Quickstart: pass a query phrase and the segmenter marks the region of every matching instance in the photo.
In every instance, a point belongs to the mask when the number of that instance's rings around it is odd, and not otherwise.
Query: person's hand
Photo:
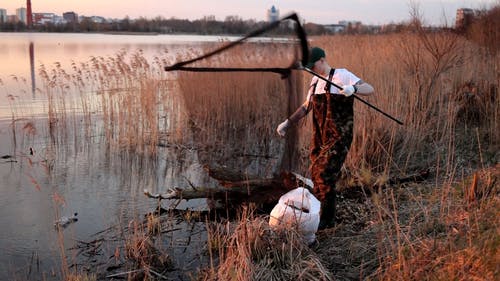
[[[276,130],[278,134],[282,137],[284,137],[286,133],[286,131],[290,125],[290,123],[289,119],[286,119],[286,120],[278,125],[277,130]]]
[[[342,87],[343,89],[339,92],[342,94],[346,96],[347,97],[348,97],[355,93],[355,87],[351,85],[346,85]]]

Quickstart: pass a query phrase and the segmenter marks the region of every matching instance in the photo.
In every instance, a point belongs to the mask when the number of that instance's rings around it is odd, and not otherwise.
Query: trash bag
[[[320,208],[321,204],[319,200],[305,188],[299,187],[281,196],[278,203],[272,210],[270,214],[269,225],[272,226],[276,226],[283,225],[289,227],[297,227],[299,231],[303,234],[307,244],[312,244],[315,240],[320,218]]]

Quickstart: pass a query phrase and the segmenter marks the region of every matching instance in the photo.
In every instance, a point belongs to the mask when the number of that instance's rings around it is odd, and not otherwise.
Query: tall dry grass
[[[480,128],[481,140],[485,140],[484,147],[498,146],[498,115],[499,111],[498,90],[498,56],[491,57],[486,50],[451,33],[446,32],[434,33],[421,32],[376,36],[340,36],[315,38],[312,44],[324,47],[328,55],[328,59],[334,67],[343,67],[349,69],[375,88],[375,94],[367,100],[387,112],[401,119],[406,125],[400,126],[358,102],[355,108],[355,137],[346,165],[354,171],[366,167],[379,173],[389,174],[394,173],[398,174],[428,167],[445,167],[449,172],[455,164],[465,164],[463,159],[456,159],[456,150],[465,151],[477,148],[476,142],[470,137],[475,127]],[[466,137],[469,143],[464,143],[456,137]]]
[[[416,279],[433,280],[493,280],[498,273],[498,223],[498,189],[481,199],[482,207],[469,208],[469,202],[457,194],[468,189],[468,184],[456,184],[468,179],[471,172],[479,168],[493,166],[498,162],[499,137],[498,128],[499,101],[498,96],[499,78],[498,74],[499,60],[498,55],[481,46],[449,32],[431,33],[417,29],[417,32],[378,36],[316,37],[314,44],[325,47],[333,65],[350,69],[376,88],[376,94],[368,100],[391,114],[402,119],[405,125],[400,126],[360,104],[356,105],[355,138],[346,163],[349,174],[356,184],[379,184],[391,177],[425,169],[431,171],[435,184],[424,185],[425,189],[413,188],[406,191],[393,191],[372,197],[372,216],[369,220],[376,223],[370,229],[375,231],[378,241],[376,248],[378,257],[378,268],[371,273],[364,272],[365,279],[372,280],[412,280]],[[495,184],[496,180],[491,181],[485,185]],[[366,181],[366,174],[373,179]],[[498,166],[493,168],[493,173],[498,170]],[[365,239],[372,242],[373,236]]]
[[[481,170],[457,183],[447,183],[442,188],[426,187],[430,190],[420,190],[420,192],[406,192],[412,196],[403,202],[395,192],[379,200],[376,208],[380,237],[378,244],[379,267],[367,276],[369,280],[495,280],[499,273],[498,265],[500,261],[498,251],[500,236],[498,209],[499,205],[498,195],[500,191],[498,187],[499,169],[498,165],[489,169]],[[444,203],[442,196],[444,189],[449,191],[448,197]],[[446,204],[446,208],[440,209]]]
[[[425,270],[433,270],[435,279],[465,279],[469,275],[487,277],[498,273],[493,261],[497,261],[498,229],[498,191],[493,192],[493,199],[483,199],[480,207],[471,208],[457,194],[457,190],[464,190],[468,185],[456,186],[456,180],[466,180],[469,173],[478,167],[488,167],[498,162],[499,126],[498,71],[500,59],[498,54],[449,32],[428,32],[417,27],[416,31],[398,34],[315,37],[311,43],[324,48],[332,67],[349,69],[375,88],[377,93],[366,100],[406,123],[400,126],[360,103],[355,104],[355,138],[345,165],[348,176],[365,185],[384,184],[386,179],[429,168],[435,178],[434,191],[409,191],[410,204],[401,204],[401,198],[390,192],[374,200],[373,219],[378,232],[378,270],[364,275],[381,280],[429,278]],[[65,95],[73,88],[83,89],[80,100],[85,113],[85,127],[91,127],[97,123],[92,117],[94,110],[102,113],[102,132],[109,144],[134,153],[155,155],[161,139],[165,134],[198,147],[201,164],[222,165],[231,170],[266,177],[285,167],[289,167],[308,176],[308,148],[311,130],[310,120],[306,120],[284,140],[277,137],[274,128],[304,99],[310,75],[295,71],[289,79],[281,79],[280,75],[259,73],[177,73],[175,83],[166,80],[161,68],[168,63],[160,58],[151,63],[139,52],[129,60],[123,53],[107,58],[95,57],[89,62],[74,66],[74,74],[68,75],[56,66],[54,70],[42,69],[45,92],[49,94],[48,112],[53,140],[66,137],[58,128],[78,127],[66,114],[69,100]],[[258,234],[266,231],[263,221],[249,221],[244,216],[236,228],[225,227],[210,233],[212,255],[218,257],[205,275],[205,279],[259,280],[258,274],[269,273],[267,277],[290,273],[291,263],[275,271],[266,271],[263,267],[277,261],[289,261],[298,256],[300,261],[313,266],[315,274],[320,274],[321,262],[311,262],[295,251],[297,246],[288,244],[290,252],[271,247],[276,241],[262,241]],[[286,65],[293,61],[294,50],[292,46],[280,44],[250,44],[205,63],[212,66],[243,66],[248,67]],[[286,153],[296,153],[293,166],[285,166]],[[271,258],[261,247],[261,242],[276,250]],[[196,56],[197,51],[180,55],[179,59]]]
[[[200,273],[198,280],[321,280],[333,280],[331,273],[327,270],[318,257],[304,242],[303,238],[297,231],[286,229],[271,229],[266,220],[262,218],[256,218],[253,214],[251,209],[245,207],[240,218],[236,223],[229,223],[209,225],[209,238],[208,245],[210,255],[214,260],[216,256],[219,263],[216,267],[213,260],[211,267]]]
[[[498,221],[489,216],[497,217],[497,191],[492,193],[493,198],[486,198],[481,209],[467,210],[467,216],[474,216],[474,220],[460,221],[460,214],[464,213],[462,198],[456,196],[453,186],[476,168],[491,166],[498,162],[498,116],[499,110],[498,87],[498,55],[451,32],[430,32],[418,27],[416,31],[381,36],[338,36],[313,38],[312,45],[324,47],[332,67],[347,68],[375,87],[377,93],[366,100],[403,121],[405,126],[400,126],[360,103],[356,103],[355,138],[345,166],[354,183],[368,186],[385,184],[389,178],[428,169],[435,180],[434,190],[412,191],[399,196],[389,192],[374,200],[372,223],[378,244],[373,244],[372,238],[366,248],[377,247],[367,252],[377,253],[375,271],[361,273],[357,276],[376,280],[451,279],[466,280],[470,275],[485,280],[497,274],[494,264],[497,259]],[[289,102],[286,95],[265,103],[273,92],[290,89],[270,87],[267,81],[252,74],[191,74],[181,74],[180,87],[187,101],[193,130],[207,147],[210,155],[217,158],[205,160],[217,161],[220,150],[226,149],[225,162],[247,168],[251,166],[236,157],[238,148],[246,148],[246,143],[275,137],[275,126],[288,114]],[[211,266],[209,276],[230,276],[236,280],[265,280],[257,278],[253,269],[254,263],[241,256],[246,251],[221,248],[218,252],[220,264]],[[302,173],[307,175],[307,155],[311,130],[310,122],[306,121],[299,128],[298,141],[299,162],[306,164],[298,167]],[[255,118],[249,113],[247,105],[254,105],[257,99],[264,113],[271,102],[275,114],[271,122],[257,123],[266,117]],[[226,263],[239,261],[245,262],[228,272]],[[302,91],[306,91],[309,78],[306,74],[302,74]],[[243,247],[252,245],[251,238],[235,244]],[[240,95],[250,86],[253,94]],[[462,230],[455,230],[454,224],[458,222]],[[224,235],[237,235],[236,229]],[[263,92],[260,85],[264,85],[269,89]],[[242,58],[240,53],[232,64]],[[238,160],[232,163],[230,154]],[[489,225],[493,227],[484,228],[477,225]],[[489,254],[480,257],[482,250]],[[460,242],[463,236],[468,243]],[[476,259],[467,259],[468,254]],[[437,263],[428,262],[437,258]],[[253,138],[247,132],[255,133]],[[280,81],[270,82],[279,85]],[[409,201],[403,205],[401,200]]]
[[[244,72],[240,73],[214,72],[210,73],[184,72],[179,74],[179,90],[183,96],[188,117],[189,128],[192,132],[193,139],[200,152],[200,159],[204,164],[224,166],[231,171],[248,173],[253,176],[268,177],[277,172],[282,166],[282,159],[286,144],[274,135],[274,127],[291,112],[288,103],[300,92],[301,85],[298,73],[293,73],[285,79],[277,74]],[[222,57],[216,57],[200,63],[214,67],[288,67],[294,60],[294,52],[293,45],[281,43],[256,43],[232,49]],[[299,106],[299,101],[295,101],[294,107]]]
[[[456,149],[477,160],[477,138],[463,137],[472,135],[478,127],[482,147],[488,148],[487,162],[492,163],[495,152],[491,148],[498,144],[499,136],[498,129],[498,55],[494,56],[484,48],[447,31],[430,33],[422,29],[417,32],[375,36],[334,36],[313,38],[312,45],[322,46],[327,51],[327,59],[333,67],[347,68],[375,87],[376,94],[366,100],[406,123],[402,127],[362,104],[356,103],[355,138],[345,166],[353,173],[366,170],[380,176],[401,175],[431,167],[442,167],[446,173],[451,173],[455,165],[464,165],[466,160],[456,153]],[[289,104],[298,104],[297,99],[303,100],[310,78],[308,74],[295,72],[291,80],[281,80],[278,75],[241,73],[180,73],[179,79],[180,89],[185,99],[192,131],[213,161],[220,160],[230,166],[236,165],[242,171],[252,166],[252,162],[239,156],[275,157],[276,161],[269,166],[273,172],[283,166],[276,162],[284,160],[279,155],[285,150],[284,141],[277,139],[274,129],[291,112]],[[276,57],[274,45],[270,50],[258,48],[253,51],[258,56],[246,57],[248,50],[238,50],[226,58],[207,63],[213,65],[248,66],[257,61],[273,66],[290,62],[290,57]],[[299,144],[294,150],[299,153],[295,169],[307,175],[308,153],[311,131],[310,121],[304,121],[298,130],[298,136],[290,136]]]
[[[175,107],[170,107],[170,84],[161,68],[168,62],[156,56],[151,62],[147,60],[140,49],[134,53],[120,52],[114,56],[106,57],[92,57],[86,62],[77,63],[73,61],[71,72],[61,68],[58,62],[51,69],[41,64],[39,72],[41,79],[41,85],[39,91],[47,96],[48,101],[47,106],[49,134],[53,142],[64,141],[70,136],[82,136],[88,138],[93,134],[104,135],[107,142],[112,146],[122,150],[131,151],[141,154],[155,155],[162,132],[170,130],[172,125],[165,121],[167,117]],[[170,123],[175,122],[175,117],[172,113]]]

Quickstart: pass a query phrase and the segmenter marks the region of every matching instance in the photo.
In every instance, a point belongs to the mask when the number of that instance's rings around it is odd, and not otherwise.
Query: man
[[[372,86],[345,69],[333,69],[327,62],[324,50],[318,47],[310,49],[310,57],[306,67],[343,88],[340,90],[315,76],[312,78],[306,100],[294,113],[277,127],[277,131],[280,136],[284,137],[288,128],[306,116],[312,108],[313,114],[313,139],[310,150],[311,169],[311,175],[314,186],[313,193],[321,202],[320,229],[333,226],[335,222],[335,212],[336,204],[335,183],[340,175],[340,171],[350,147],[353,136],[353,93],[367,96],[373,94],[374,90]]]

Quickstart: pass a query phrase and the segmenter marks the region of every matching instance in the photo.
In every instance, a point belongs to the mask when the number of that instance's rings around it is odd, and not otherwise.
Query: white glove
[[[346,85],[342,87],[343,89],[339,92],[342,94],[346,96],[347,97],[351,96],[355,91],[355,87],[351,85]]]
[[[289,119],[286,119],[286,120],[278,125],[277,130],[276,130],[278,134],[282,137],[284,137],[286,133],[286,131],[290,125],[290,123]]]

